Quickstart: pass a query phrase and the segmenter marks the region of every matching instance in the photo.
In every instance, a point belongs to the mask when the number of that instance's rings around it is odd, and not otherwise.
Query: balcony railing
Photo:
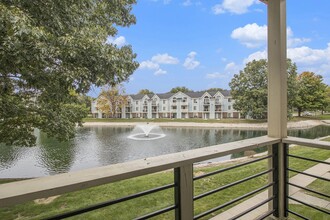
[[[226,208],[244,200],[251,196],[268,189],[273,193],[261,202],[252,204],[244,210],[240,210],[230,219],[237,219],[270,202],[274,203],[273,208],[259,214],[256,219],[263,219],[271,215],[278,216],[279,193],[284,192],[287,201],[286,208],[287,216],[289,212],[294,215],[301,216],[300,214],[292,211],[288,208],[288,200],[290,199],[313,208],[318,211],[329,214],[329,212],[294,198],[288,195],[288,190],[279,190],[278,177],[284,173],[279,174],[278,151],[279,147],[284,147],[286,153],[288,148],[288,144],[297,144],[305,146],[327,149],[330,150],[330,143],[326,142],[289,137],[284,139],[274,138],[265,136],[208,147],[166,155],[102,167],[28,180],[17,182],[2,184],[0,188],[0,207],[5,207],[40,198],[52,196],[123,180],[167,170],[172,169],[174,172],[174,178],[173,182],[156,188],[150,189],[120,198],[96,204],[80,209],[60,214],[47,219],[60,219],[74,216],[151,194],[168,189],[173,189],[175,194],[172,205],[150,213],[147,213],[135,219],[147,219],[174,210],[175,214],[175,219],[199,219],[206,216],[210,216],[222,209]],[[264,160],[269,160],[269,168],[255,174],[219,187],[213,190],[194,195],[194,181],[202,181],[206,178],[257,162]],[[243,188],[245,182],[264,175],[268,175],[272,176],[266,184],[245,194],[205,211],[194,214],[194,208],[196,201],[226,189],[239,185]],[[267,155],[218,170],[207,173],[194,177],[193,172],[195,163],[212,159],[235,153],[258,148],[263,146],[268,146],[270,147]],[[287,181],[287,171],[294,171],[290,168],[287,168],[287,160],[284,160],[282,165],[286,167],[284,175]],[[310,160],[319,163],[329,163],[308,158],[297,157],[304,160]],[[320,177],[310,174],[299,172],[305,175],[321,178]],[[287,154],[285,158],[298,156]],[[292,185],[290,182],[286,181],[288,185]],[[211,177],[206,181],[212,181]]]

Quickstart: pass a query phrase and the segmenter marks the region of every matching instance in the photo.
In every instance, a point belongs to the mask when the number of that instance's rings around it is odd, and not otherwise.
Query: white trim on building
[[[152,94],[144,95],[140,94],[134,95],[128,95],[127,104],[122,109],[122,118],[180,118],[178,119],[191,118],[216,119],[229,118],[240,118],[240,113],[233,108],[234,101],[231,96],[230,91],[226,91],[203,92],[189,92],[185,93],[181,92],[174,93]],[[96,108],[97,101],[92,101],[92,113],[93,117],[101,118],[103,114]]]

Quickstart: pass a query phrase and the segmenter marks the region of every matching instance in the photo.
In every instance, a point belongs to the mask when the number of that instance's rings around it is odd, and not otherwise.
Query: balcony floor
[[[232,208],[210,219],[215,220],[229,219],[242,212],[242,210],[246,210],[268,198],[268,189],[267,191],[262,192]],[[302,190],[296,187],[289,186],[289,195],[293,197],[303,201],[309,204],[315,205],[321,208],[330,210],[330,201],[322,199],[312,196],[306,194],[302,192]],[[329,167],[325,164],[318,164],[314,166],[304,171],[304,172],[309,173],[323,177],[330,178]],[[298,174],[288,180],[290,181],[288,182],[305,187],[312,183],[317,178],[310,177],[302,174]],[[268,204],[266,204],[239,218],[242,220],[249,220],[254,219],[264,213],[268,211]],[[298,204],[298,203],[290,200],[290,204]],[[325,161],[330,162],[330,157]]]

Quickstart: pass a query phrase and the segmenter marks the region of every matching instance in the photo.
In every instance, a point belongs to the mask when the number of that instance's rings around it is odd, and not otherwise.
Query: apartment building
[[[225,118],[240,118],[240,113],[233,108],[234,101],[231,96],[230,91],[226,90],[224,91],[198,92],[186,92],[155,94],[146,94],[128,95],[127,102],[125,106],[124,106],[117,112],[115,117],[120,118],[178,118],[182,119],[187,118],[220,119]],[[92,113],[93,117],[100,118],[106,116],[97,109],[97,102],[96,100],[92,102]]]

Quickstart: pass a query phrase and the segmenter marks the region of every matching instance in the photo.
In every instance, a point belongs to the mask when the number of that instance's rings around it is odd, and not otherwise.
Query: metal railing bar
[[[175,209],[176,207],[177,206],[173,205],[162,209],[148,214],[137,218],[134,220],[143,220],[151,218],[159,215],[170,211]]]
[[[330,198],[330,196],[329,195],[318,192],[311,189],[306,188],[289,182],[286,183],[295,187],[297,187],[301,189],[303,189],[310,192],[320,195],[325,197]]]
[[[288,212],[303,219],[305,220],[309,220],[309,219],[305,217],[298,213],[294,212],[290,210],[287,210]]]
[[[174,187],[176,185],[174,184],[170,184],[163,186],[159,187],[149,190],[141,192],[114,200],[111,200],[96,204],[83,208],[75,210],[60,214],[50,217],[45,218],[45,220],[49,220],[62,219],[74,216],[88,212],[96,210],[102,208],[119,203],[133,199],[147,195]]]
[[[325,178],[320,176],[315,175],[300,171],[290,168],[287,168],[287,170],[301,174],[309,176],[315,178],[320,179],[326,181],[330,181],[330,179]]]
[[[316,163],[321,163],[325,164],[330,165],[330,163],[325,161],[318,160],[310,158],[307,158],[295,155],[290,154],[286,154],[290,157],[306,160],[309,161],[318,162]]]
[[[317,207],[304,202],[300,200],[294,198],[290,196],[287,197],[292,200],[293,200],[302,204],[309,207],[324,213],[330,215],[330,212]]]
[[[202,194],[198,195],[193,198],[194,201],[210,195],[223,190],[228,188],[239,184],[255,178],[271,172],[275,169],[273,168],[270,169],[265,171],[264,171],[254,175],[248,177],[231,183],[221,187],[215,189]]]
[[[243,212],[242,212],[239,214],[229,219],[230,220],[234,220],[239,218],[254,210],[263,205],[267,203],[273,199],[274,199],[275,196],[271,196],[273,197],[270,197],[267,199],[255,205]]]
[[[232,204],[250,196],[259,192],[269,187],[274,185],[274,183],[270,183],[262,187],[248,193],[236,198],[236,199],[230,201],[226,203],[211,209],[207,211],[195,216],[194,219],[199,219],[216,211],[226,207]]]
[[[283,138],[282,141],[283,143],[290,144],[294,144],[307,147],[318,148],[329,150],[330,148],[330,142],[317,140],[312,139],[300,138],[296,137],[292,137],[288,136],[287,138]]]
[[[254,219],[255,220],[262,220],[269,216],[275,212],[275,209],[271,210]]]
[[[215,171],[205,174],[198,176],[193,178],[193,180],[197,180],[207,177],[224,172],[225,171],[226,171],[243,166],[257,162],[271,157],[274,155],[267,155],[269,156],[262,157],[251,161],[245,162],[240,164],[225,168]]]

